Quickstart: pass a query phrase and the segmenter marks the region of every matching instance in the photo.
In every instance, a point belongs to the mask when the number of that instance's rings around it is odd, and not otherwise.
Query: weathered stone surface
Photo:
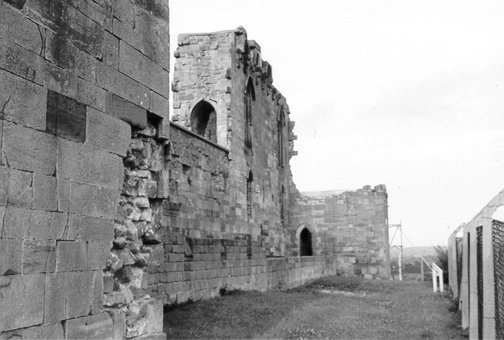
[[[28,208],[32,208],[33,200],[33,191],[32,182],[33,178],[32,173],[30,173],[13,169],[9,169],[9,174],[8,191],[7,200],[9,205],[20,207]]]
[[[57,211],[57,178],[37,174],[33,174],[33,209],[37,209],[51,211]]]
[[[142,307],[146,311],[141,311],[141,313],[145,313],[145,316],[147,321],[146,330],[147,334],[163,333],[163,304],[161,300],[151,299],[147,304]]]
[[[106,313],[94,315],[65,321],[65,337],[68,339],[113,339],[113,329],[112,318]]]
[[[158,93],[167,97],[169,96],[169,77],[162,67],[155,63],[140,52],[123,41],[120,41],[119,54],[119,70],[125,74],[145,85]]]
[[[103,304],[104,290],[104,281],[102,268],[99,270],[95,271],[93,276],[93,280],[92,293],[93,298],[91,306],[91,314],[97,314],[103,312],[103,308],[104,302]]]
[[[96,217],[85,216],[73,214],[70,213],[68,223],[68,231],[64,238],[68,240],[95,240],[105,242],[110,242],[113,238],[113,220]]]
[[[46,34],[46,39],[45,58],[55,64],[64,69],[70,69],[78,77],[90,82],[94,82],[96,78],[96,72],[98,61],[88,54],[80,50],[74,45],[72,41],[66,39],[59,33],[53,33],[47,29]],[[82,1],[83,4],[88,1]]]
[[[53,91],[49,91],[47,95],[46,132],[50,133],[58,137],[81,143],[85,141],[86,137],[86,106],[76,100]]]
[[[27,209],[8,206],[5,211],[5,214],[3,220],[2,238],[15,239],[24,239],[26,227],[30,224],[31,211]]]
[[[68,217],[66,213],[53,212],[38,210],[34,210],[30,212],[17,211],[21,214],[28,213],[30,217],[29,224],[26,225],[25,230],[25,239],[54,240],[63,238],[64,233],[66,229],[67,221]]]
[[[103,44],[104,44],[103,49],[104,54],[103,59],[104,63],[116,70],[119,68],[119,39],[115,36],[108,32],[105,33]]]
[[[45,130],[46,125],[45,110],[46,104],[47,90],[42,87],[24,79],[7,72],[0,70],[0,83],[5,85],[0,88],[0,109],[1,107],[0,117],[7,120],[40,130]]]
[[[87,270],[87,246],[86,242],[82,241],[58,241],[56,244],[56,271],[61,272],[83,270]]]
[[[8,176],[9,171],[7,167],[1,167],[0,165],[0,206],[4,206],[7,204],[8,186],[9,174]],[[1,138],[1,134],[0,132],[0,136]]]
[[[97,77],[97,84],[101,87],[145,109],[148,109],[150,104],[149,95],[150,91],[147,87],[118,71],[106,65],[101,64],[98,66]],[[110,114],[108,110],[100,109],[108,114]]]
[[[83,184],[74,182],[71,182],[70,211],[72,213],[95,217],[112,218],[115,214],[119,193],[117,189],[103,188],[87,184]]]
[[[126,319],[124,311],[110,309],[107,312],[111,317],[113,321],[113,338],[117,340],[120,339],[124,339],[126,335]]]
[[[23,240],[23,254],[22,258],[23,274],[55,272],[56,258],[55,254],[56,246],[56,240]]]
[[[63,327],[61,323],[55,323],[51,324],[47,324],[20,329],[15,330],[3,333],[0,333],[0,339],[48,339],[55,340],[64,339]]]
[[[7,239],[0,239],[0,275],[16,275],[21,274],[22,242],[21,240]]]
[[[98,269],[103,270],[106,265],[107,256],[110,251],[112,245],[112,241],[87,241],[87,267],[90,269]]]
[[[44,323],[53,322],[88,315],[90,312],[94,301],[93,283],[95,276],[95,272],[91,271],[66,272],[46,274],[45,291],[45,305],[42,309],[44,313]]]
[[[64,178],[109,188],[120,188],[122,185],[122,162],[120,157],[103,151],[89,149],[84,145],[70,141],[60,139],[58,145],[58,158],[57,173],[58,177]]]
[[[92,109],[88,109],[88,136],[85,144],[93,148],[107,151],[125,157],[131,135],[131,128],[127,123],[121,120]]]
[[[54,175],[56,164],[56,137],[51,135],[28,128],[21,125],[12,123],[5,121],[3,131],[4,139],[3,144],[5,160],[10,167],[21,170],[33,171],[40,174],[49,175]]]
[[[66,212],[69,211],[70,207],[70,181],[66,179],[61,178],[57,178],[57,193],[58,211],[62,212]]]
[[[35,274],[31,275],[18,275],[0,276],[0,306],[8,306],[8,308],[0,308],[0,329],[4,331],[20,328],[28,327],[34,325],[41,324],[43,320],[44,302],[44,275],[40,274]]]
[[[0,68],[8,71],[23,78],[36,83],[36,84],[43,85],[45,80],[44,77],[44,71],[45,71],[43,58],[32,52],[16,44],[6,42],[1,44],[0,45]]]
[[[167,70],[169,69],[169,44],[166,43],[169,41],[168,21],[160,16],[156,16],[151,13],[155,12],[159,13],[161,12],[168,13],[167,9],[157,10],[167,5],[159,1],[155,2],[144,2],[150,5],[137,7],[134,11],[138,14],[133,25],[129,24],[123,20],[118,19],[114,19],[113,26],[113,31],[116,36],[125,41],[139,51]],[[137,1],[137,4],[144,3],[141,1]]]
[[[141,129],[147,127],[147,111],[143,108],[131,102],[113,94],[108,97],[107,108],[107,112],[111,115]]]
[[[57,59],[63,59],[68,58],[64,49],[60,47],[61,42],[65,40],[70,40],[78,48],[88,53],[92,56],[98,58],[102,58],[102,53],[101,49],[104,32],[102,28],[95,22],[71,6],[66,5],[63,0],[32,0],[29,5],[29,15],[36,21],[41,22],[58,32],[60,39],[48,47],[54,50]]]

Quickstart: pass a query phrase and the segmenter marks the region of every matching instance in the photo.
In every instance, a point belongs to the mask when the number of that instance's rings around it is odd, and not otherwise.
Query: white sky
[[[263,59],[269,61],[273,68],[274,84],[287,99],[298,138],[294,147],[300,154],[291,160],[294,180],[300,191],[343,189],[356,189],[366,185],[386,184],[389,195],[389,218],[391,223],[402,222],[404,233],[414,244],[405,241],[405,246],[444,245],[451,230],[463,222],[467,222],[504,187],[504,1],[418,0],[311,0],[170,0],[172,52],[175,47],[178,33],[219,31],[245,26],[249,37],[261,45]]]

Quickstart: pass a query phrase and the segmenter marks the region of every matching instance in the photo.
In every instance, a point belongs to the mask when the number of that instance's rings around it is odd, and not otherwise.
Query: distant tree
[[[443,271],[443,281],[448,284],[448,249],[445,247],[439,245],[434,248],[435,250],[435,262]]]

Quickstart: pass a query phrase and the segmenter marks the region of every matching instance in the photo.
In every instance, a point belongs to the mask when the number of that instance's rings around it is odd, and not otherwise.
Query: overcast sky
[[[269,61],[273,68],[274,84],[287,99],[298,138],[294,147],[300,154],[291,160],[294,179],[300,191],[343,189],[355,190],[365,185],[386,184],[389,195],[389,218],[391,223],[402,223],[404,232],[413,244],[405,240],[405,246],[444,245],[451,230],[475,216],[504,186],[504,1],[420,0],[416,1],[394,0],[253,0],[170,0],[172,52],[176,45],[178,33],[219,31],[245,26],[249,37],[261,45],[263,59]]]

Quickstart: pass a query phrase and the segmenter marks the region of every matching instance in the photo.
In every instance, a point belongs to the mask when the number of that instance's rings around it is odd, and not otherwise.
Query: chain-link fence
[[[494,267],[495,310],[495,317],[496,339],[504,339],[504,223],[493,221],[492,232],[493,253]]]
[[[483,255],[482,257],[483,249],[483,230],[482,226],[476,227],[477,240],[476,244],[477,276],[477,297],[478,319],[478,337],[480,340],[483,339],[483,307],[484,303],[483,288]]]

